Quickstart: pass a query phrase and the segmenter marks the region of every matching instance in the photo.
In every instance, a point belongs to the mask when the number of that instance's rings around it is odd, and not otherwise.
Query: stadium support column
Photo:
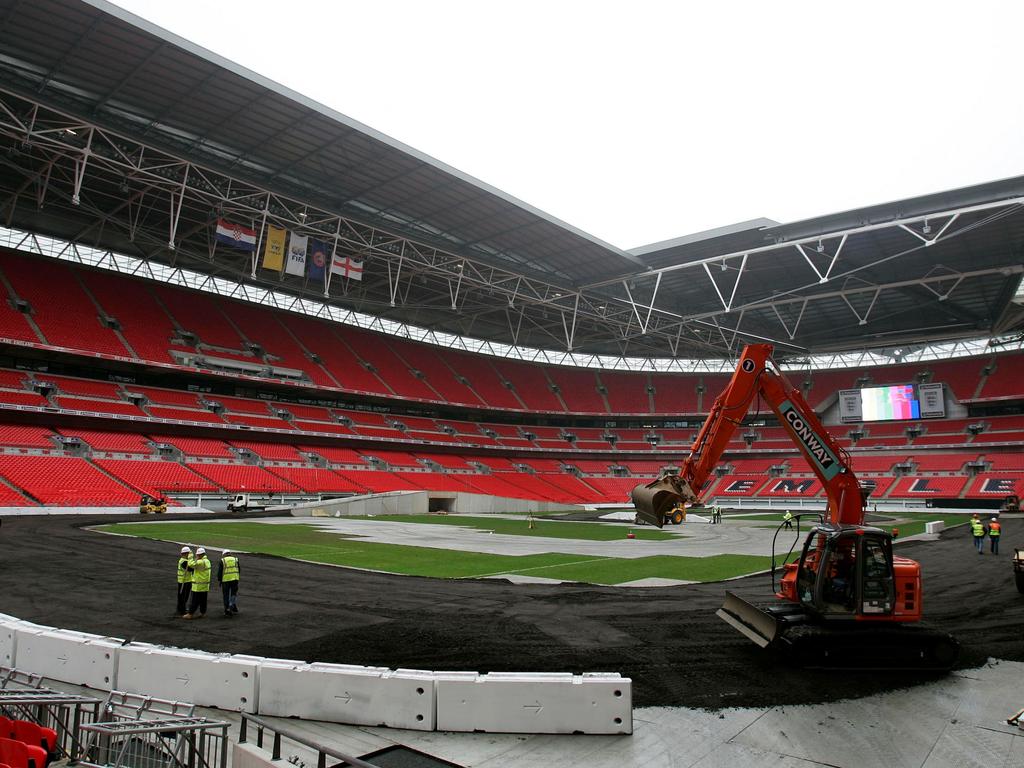
[[[191,168],[191,163],[185,165],[184,171],[180,187],[177,193],[171,192],[170,222],[168,247],[171,251],[175,251],[175,242],[180,216],[188,186],[189,175]]]
[[[262,217],[256,249],[253,252],[251,260],[251,277],[256,278],[258,260],[262,246],[267,223],[267,218],[269,210],[270,196],[268,192],[262,211]]]
[[[75,170],[74,175],[74,183],[71,201],[73,205],[78,206],[80,203],[80,195],[86,169],[91,153],[91,147],[95,130],[93,127],[88,130],[88,136],[84,147],[79,158],[75,158],[74,163]],[[74,131],[66,129],[67,133],[74,135]]]

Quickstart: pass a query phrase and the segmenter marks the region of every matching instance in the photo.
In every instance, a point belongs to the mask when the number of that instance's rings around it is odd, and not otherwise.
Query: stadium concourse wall
[[[286,507],[271,507],[270,511],[290,511],[293,516],[335,517],[375,515],[414,515],[435,512],[470,514],[498,514],[508,512],[543,513],[557,511],[575,511],[584,509],[584,505],[577,505],[535,500],[506,498],[481,494],[459,492],[411,491],[396,491],[387,493],[356,496],[320,501],[300,503]]]
[[[266,716],[293,717],[356,725],[465,732],[628,734],[632,732],[632,681],[615,673],[512,673],[442,672],[316,663],[180,649],[43,626],[0,613],[0,665],[13,667],[54,680],[104,691],[117,690]]]

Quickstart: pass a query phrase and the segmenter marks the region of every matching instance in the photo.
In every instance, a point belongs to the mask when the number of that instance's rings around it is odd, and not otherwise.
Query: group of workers
[[[207,599],[210,587],[212,566],[204,547],[196,547],[194,554],[190,546],[182,546],[177,563],[177,598],[176,615],[188,620],[204,618],[207,610]],[[224,616],[229,618],[238,613],[237,597],[240,574],[239,558],[229,550],[224,550],[219,563],[217,577],[222,588]]]
[[[991,553],[998,556],[999,545],[999,541],[1001,537],[1001,525],[996,517],[992,517],[987,526],[981,521],[978,513],[975,513],[971,519],[970,525],[975,547],[979,555],[984,554],[984,542],[986,535],[989,537]]]

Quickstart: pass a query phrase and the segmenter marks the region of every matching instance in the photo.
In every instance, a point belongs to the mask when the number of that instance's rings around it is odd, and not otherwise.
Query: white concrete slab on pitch
[[[629,527],[622,527],[623,539],[610,541],[595,541],[534,536],[498,534],[483,530],[454,525],[344,518],[266,518],[258,522],[270,524],[299,524],[314,525],[327,532],[358,537],[362,541],[514,556],[542,554],[554,552],[592,557],[636,558],[660,555],[705,557],[723,553],[749,555],[770,555],[774,529],[763,526],[688,524],[672,527],[666,531],[676,535],[671,540],[653,541],[626,538]],[[776,546],[786,549],[789,543],[780,541]],[[528,523],[524,517],[524,531]]]

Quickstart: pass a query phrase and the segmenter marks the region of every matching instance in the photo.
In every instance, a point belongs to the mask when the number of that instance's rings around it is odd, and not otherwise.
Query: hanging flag
[[[331,269],[334,274],[354,280],[362,280],[363,266],[363,262],[348,257],[336,256],[333,261]]]
[[[308,256],[313,265],[318,265],[315,274],[313,266],[310,267],[310,277],[317,277],[323,280],[324,272],[324,268],[329,258],[330,250],[327,244],[322,241],[313,238],[309,239]]]
[[[250,252],[255,251],[257,243],[256,232],[252,229],[218,218],[216,228],[216,242]]]
[[[309,250],[309,258],[307,259],[308,273],[308,279],[324,281],[327,259],[328,259],[326,246],[314,240]]]
[[[289,245],[285,269],[285,273],[300,276],[305,276],[307,257],[309,249],[306,242],[307,238],[292,234]]]
[[[280,271],[283,266],[287,231],[283,229],[268,224],[262,265],[264,269],[269,269]]]

